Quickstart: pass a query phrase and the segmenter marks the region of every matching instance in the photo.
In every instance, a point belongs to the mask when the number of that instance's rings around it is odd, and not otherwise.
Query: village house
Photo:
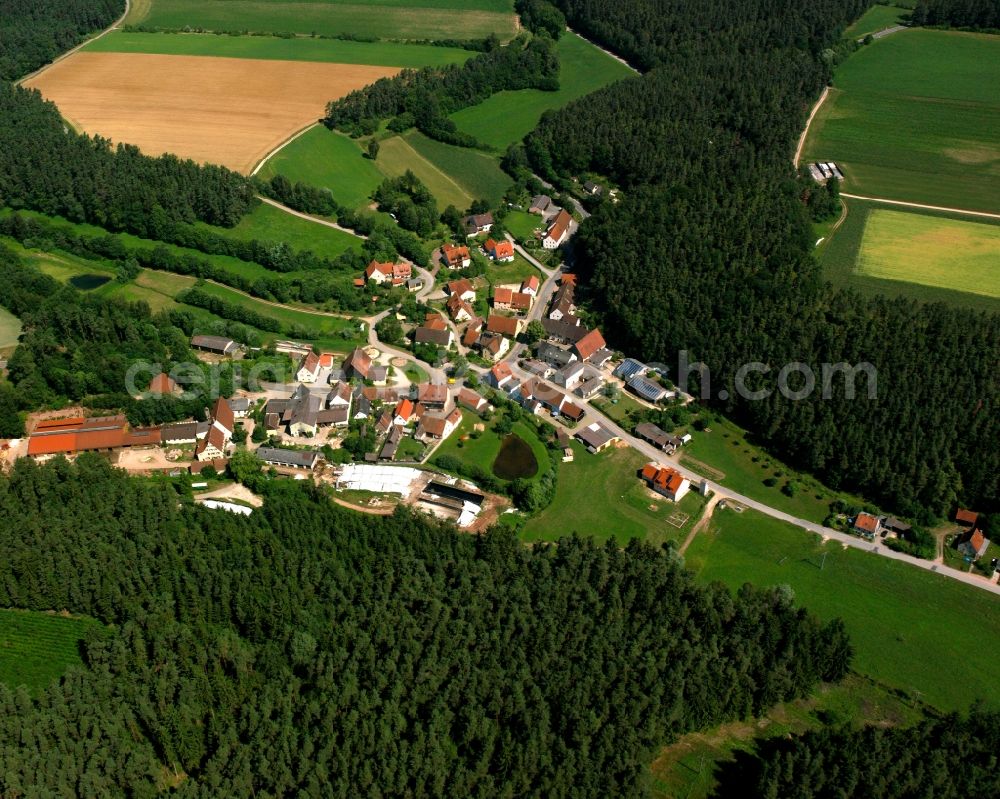
[[[606,349],[606,344],[602,335],[598,329],[594,329],[577,341],[573,346],[573,351],[581,361],[586,361],[596,354],[600,351]]]
[[[410,423],[415,417],[415,404],[410,398],[404,398],[398,402],[394,411],[392,424],[399,426],[404,426]]]
[[[978,519],[978,513],[976,512],[965,509],[957,509],[955,516],[955,522],[961,526],[968,528],[973,528],[976,526]]]
[[[645,377],[639,376],[635,376],[628,381],[626,385],[629,390],[645,401],[656,404],[671,396],[671,392],[659,384],[652,381]]]
[[[404,431],[402,427],[394,425],[389,431],[381,449],[378,454],[378,460],[390,461],[394,460],[400,444],[404,437]]]
[[[585,365],[580,361],[574,360],[555,372],[552,377],[552,381],[570,391],[582,381],[585,371]]]
[[[577,356],[569,347],[561,346],[550,341],[543,341],[539,342],[537,352],[538,358],[556,368],[561,368],[573,361],[577,360]]]
[[[226,450],[227,440],[223,432],[217,427],[213,425],[209,430],[205,438],[200,440],[197,445],[195,452],[195,456],[198,461],[214,461],[226,458]]]
[[[449,243],[444,245],[441,249],[442,259],[445,265],[452,269],[468,268],[471,264],[471,255],[468,246],[455,246]]]
[[[441,384],[423,383],[416,387],[416,400],[430,410],[442,410],[446,408],[449,402],[449,391],[447,385]]]
[[[488,384],[494,388],[508,392],[516,385],[516,379],[514,376],[510,365],[506,363],[498,363],[491,369],[486,378]]]
[[[546,378],[555,370],[548,364],[539,360],[532,359],[521,362],[521,368],[529,373],[539,377]]]
[[[680,439],[664,431],[656,425],[648,422],[644,422],[637,425],[634,432],[639,437],[668,454],[671,454],[682,444]]]
[[[477,294],[470,280],[464,278],[459,280],[449,282],[446,287],[449,296],[457,296],[462,300],[469,302],[475,302]]]
[[[510,342],[503,334],[487,331],[481,333],[478,338],[476,345],[480,350],[483,357],[489,361],[494,363],[503,358],[510,348]]]
[[[223,434],[227,442],[231,439],[235,428],[235,415],[228,402],[222,398],[217,398],[214,403],[210,411],[210,417],[212,421],[212,426],[220,430]]]
[[[413,293],[417,292],[424,287],[424,282],[423,277],[417,276],[411,278],[406,281],[406,287],[409,292]]]
[[[314,469],[319,457],[319,453],[313,450],[294,450],[282,448],[260,447],[256,452],[257,457],[266,464],[279,467],[309,470]]]
[[[474,316],[475,312],[472,306],[465,300],[456,295],[452,295],[447,302],[447,309],[450,317],[456,322],[470,321]]]
[[[346,379],[358,379],[371,382],[377,385],[386,383],[388,371],[386,366],[375,364],[363,348],[359,347],[350,353],[344,363],[343,370]]]
[[[234,354],[240,347],[234,340],[218,336],[208,335],[194,335],[191,340],[191,346],[200,350],[226,356]]]
[[[555,218],[542,239],[542,245],[544,249],[552,250],[556,249],[567,240],[572,219],[571,215],[564,209],[559,211]]]
[[[600,185],[588,179],[583,185],[583,188],[586,193],[592,196],[597,196],[601,194],[603,190]]]
[[[874,538],[882,531],[882,522],[880,518],[868,513],[862,512],[857,515],[853,525],[854,530],[858,532],[863,536],[869,538]]]
[[[514,245],[509,241],[504,239],[496,240],[491,238],[486,241],[484,248],[487,254],[493,260],[497,262],[510,262],[514,260]]]
[[[586,410],[572,402],[568,397],[565,397],[558,409],[558,414],[565,417],[573,422],[580,422],[586,414]]]
[[[414,436],[417,440],[432,441],[447,439],[462,421],[462,412],[456,407],[448,415],[438,414],[426,414],[421,418]]]
[[[487,213],[470,215],[464,219],[464,223],[467,237],[473,237],[482,233],[489,233],[494,223],[494,219],[492,214],[488,212]]]
[[[550,197],[546,195],[537,195],[532,198],[529,208],[529,213],[539,214],[544,216],[549,212],[552,207],[552,201]]]
[[[315,352],[309,352],[305,357],[301,363],[297,373],[297,380],[301,383],[313,383],[317,381],[320,373],[320,358]]]
[[[235,397],[227,400],[230,409],[233,413],[235,419],[243,419],[248,416],[251,405],[250,399],[245,397]]]
[[[470,388],[462,387],[457,396],[457,404],[470,410],[476,413],[480,413],[488,407],[488,403],[485,398]]]
[[[597,421],[575,432],[575,437],[585,445],[590,453],[594,454],[598,453],[611,446],[620,439],[617,436]]]
[[[679,502],[690,489],[690,481],[673,468],[660,466],[654,463],[648,463],[641,469],[641,476],[653,491],[675,502]]]
[[[586,336],[589,331],[587,327],[581,324],[577,317],[571,316],[557,320],[543,318],[541,322],[549,339],[558,342],[574,344]]]
[[[164,425],[161,429],[161,442],[167,445],[176,446],[196,443],[199,438],[208,434],[208,423],[186,422]]]
[[[976,527],[963,535],[956,547],[958,551],[968,558],[974,561],[980,559],[986,552],[990,544],[990,540],[984,536],[981,530]]]
[[[437,326],[431,327],[425,326],[417,327],[414,333],[414,342],[417,344],[428,344],[442,347],[446,349],[452,346],[454,339],[454,334],[449,328],[441,329]]]
[[[526,294],[532,297],[536,297],[540,286],[540,282],[538,276],[532,275],[524,280],[521,285],[521,293]]]
[[[482,332],[484,321],[478,317],[473,317],[469,322],[463,334],[462,343],[465,347],[470,348],[475,346],[478,341],[481,330]]]
[[[494,290],[493,307],[498,310],[511,310],[521,312],[525,312],[529,311],[533,302],[532,295],[514,291],[510,288],[501,286]]]
[[[372,259],[365,271],[365,281],[372,281],[380,285],[388,283],[393,286],[401,286],[412,277],[412,266],[408,263],[382,263]]]
[[[636,376],[643,376],[648,372],[648,367],[644,364],[632,358],[625,358],[613,371],[614,376],[626,382]]]
[[[585,400],[588,400],[600,393],[604,386],[604,379],[598,375],[594,375],[587,378],[576,388],[574,393],[579,397]]]
[[[343,406],[350,409],[354,398],[351,386],[347,383],[339,380],[337,383],[333,384],[327,398],[327,406],[332,408]]]
[[[507,317],[495,314],[492,314],[488,316],[486,328],[490,332],[514,338],[521,332],[523,323],[522,319],[514,317]]]
[[[125,447],[128,438],[126,417],[122,415],[103,417],[74,417],[52,420],[45,420],[38,423],[29,438],[28,445],[28,455],[38,460],[44,460],[56,455],[72,456],[84,452],[94,452],[113,453]]]

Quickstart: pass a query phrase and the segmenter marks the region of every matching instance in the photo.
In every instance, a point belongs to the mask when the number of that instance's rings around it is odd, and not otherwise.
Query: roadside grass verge
[[[192,33],[139,33],[114,31],[87,45],[84,50],[95,52],[143,53],[175,55],[337,63],[408,68],[461,64],[474,54],[464,49],[392,42],[362,42],[331,39],[296,38],[289,39],[266,36],[228,36]]]
[[[460,130],[473,136],[482,143],[499,151],[520,140],[536,127],[543,113],[548,110],[560,108],[577,99],[617,80],[636,76],[629,68],[574,33],[566,31],[556,43],[560,61],[560,88],[553,93],[533,89],[501,92],[475,106],[461,110],[451,115]]]
[[[855,650],[854,669],[884,684],[906,691],[944,711],[967,709],[977,698],[1000,707],[1000,689],[995,642],[1000,634],[1000,602],[995,595],[971,586],[832,541],[823,546],[817,536],[749,510],[740,513],[725,509],[717,510],[707,530],[698,534],[686,552],[686,563],[703,582],[720,581],[735,589],[747,581],[759,586],[787,584],[794,590],[796,602],[824,619],[843,618]]]
[[[558,479],[554,501],[539,514],[527,520],[521,532],[522,539],[529,542],[556,540],[574,533],[603,542],[612,538],[623,545],[633,538],[643,539],[657,545],[670,541],[680,543],[702,514],[706,500],[695,492],[691,492],[677,505],[649,491],[637,473],[648,460],[631,448],[613,448],[592,456],[578,441],[570,444],[575,457],[571,463],[558,463]],[[677,527],[667,521],[677,510],[689,516],[687,523]]]

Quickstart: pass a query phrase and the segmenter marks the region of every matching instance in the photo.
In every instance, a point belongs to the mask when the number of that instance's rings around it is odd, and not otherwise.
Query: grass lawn
[[[1000,36],[915,29],[898,32],[852,54],[836,71],[832,92],[813,122],[804,151],[804,160],[837,161],[845,174],[844,190],[869,196],[991,212],[1000,211],[1000,65]]]
[[[422,443],[408,436],[406,436],[400,441],[395,460],[409,462],[421,462],[426,448]]]
[[[371,202],[370,196],[385,177],[372,160],[363,156],[360,146],[349,137],[317,125],[284,148],[267,162],[258,174],[265,180],[279,174],[293,182],[303,182],[329,190],[336,201],[342,205],[355,209],[366,208]]]
[[[461,186],[465,192],[474,199],[485,199],[492,205],[498,204],[513,181],[500,169],[496,159],[475,150],[443,143],[432,139],[417,131],[411,131],[404,135],[405,140],[419,155]],[[468,206],[457,206],[461,210]]]
[[[503,221],[503,225],[519,242],[529,239],[533,239],[536,229],[544,228],[544,222],[541,216],[537,214],[532,214],[524,211],[510,210]]]
[[[874,5],[844,32],[845,37],[858,39],[870,34],[901,24],[900,16],[910,13],[907,10],[893,6],[885,5]]]
[[[181,29],[187,26],[216,31],[239,31],[331,35],[347,34],[379,38],[424,39],[461,39],[482,38],[494,32],[506,39],[513,38],[516,23],[511,0],[356,0],[303,0],[297,2],[268,2],[264,0],[138,0],[133,6],[126,23],[156,28]]]
[[[261,203],[234,227],[228,229],[198,223],[198,227],[210,230],[227,238],[242,240],[253,240],[288,243],[294,250],[309,250],[319,256],[334,259],[349,249],[360,250],[363,240],[349,233],[297,217],[265,203]]]
[[[648,409],[625,391],[621,391],[614,402],[609,398],[595,397],[590,403],[612,420],[624,426],[629,430],[633,428],[635,423],[629,414],[638,414]]]
[[[658,799],[706,799],[713,794],[716,783],[715,763],[733,761],[737,752],[753,750],[755,740],[797,735],[822,726],[824,718],[851,722],[856,725],[912,725],[922,718],[922,705],[914,700],[902,697],[871,679],[852,673],[838,684],[821,684],[810,697],[777,705],[759,719],[733,722],[707,730],[682,736],[678,741],[662,750],[652,763],[652,796]]]
[[[15,610],[0,610],[0,681],[13,688],[23,685],[35,696],[64,673],[69,666],[82,665],[77,643],[84,638],[88,630],[100,626],[97,621],[87,618],[71,618],[53,614]]]
[[[156,54],[338,63],[409,68],[462,63],[474,54],[464,49],[389,42],[358,42],[345,40],[300,38],[288,39],[265,36],[225,36],[213,34],[135,33],[115,31],[87,45],[84,49],[95,52],[149,53]]]
[[[853,501],[849,496],[835,493],[810,476],[798,473],[747,441],[745,432],[731,422],[715,420],[709,425],[709,431],[691,431],[692,441],[681,449],[681,464],[737,492],[804,519],[821,524],[829,514],[829,504],[839,497]],[[781,490],[790,480],[798,487],[793,497],[789,497]],[[772,487],[765,485],[763,480],[776,477],[778,482]]]
[[[575,533],[603,542],[611,537],[623,544],[633,538],[640,538],[658,544],[671,540],[680,542],[701,515],[706,500],[692,491],[677,505],[650,492],[636,474],[648,460],[630,448],[613,448],[592,456],[579,442],[572,441],[574,460],[569,463],[559,463],[556,493],[552,504],[541,513],[527,521],[522,531],[524,541],[554,540]],[[690,516],[686,522],[678,528],[667,521],[677,510]]]
[[[739,514],[727,509],[716,511],[708,530],[698,534],[686,553],[686,564],[704,581],[720,580],[734,589],[748,581],[760,586],[786,584],[794,590],[797,602],[824,619],[843,618],[855,649],[854,669],[887,685],[902,689],[943,710],[961,710],[978,698],[1000,707],[1000,682],[995,643],[1000,635],[1000,601],[995,595],[922,570],[834,542],[822,546],[818,537],[749,510]],[[825,566],[819,568],[825,552]]]
[[[862,272],[860,266],[862,247],[871,215],[879,216],[886,212],[914,218],[903,223],[904,228],[911,226],[917,229],[934,225],[940,221],[954,221],[959,223],[959,230],[969,223],[977,231],[1000,230],[1000,225],[986,220],[972,222],[970,217],[931,211],[902,212],[892,206],[856,200],[845,200],[848,210],[847,218],[818,251],[818,257],[823,267],[824,276],[834,284],[853,288],[869,294],[878,293],[903,296],[923,302],[945,302],[953,305],[994,312],[1000,311],[1000,300],[984,293],[956,290],[961,274],[956,273],[953,280],[947,281],[938,280],[939,285],[878,277]],[[910,252],[906,257],[925,261],[925,267],[932,276],[937,267],[932,263],[927,263],[922,253]],[[910,263],[894,263],[887,261],[884,269],[910,269]],[[943,253],[953,262],[968,257],[964,253]],[[899,251],[906,252],[911,248],[905,240],[897,239]],[[986,249],[979,260],[989,262],[991,255]],[[996,285],[995,273],[990,283]],[[934,246],[941,253],[941,244]],[[991,238],[987,233],[982,239]],[[872,240],[877,249],[879,244]]]
[[[545,111],[562,107],[574,100],[617,80],[635,76],[631,70],[574,33],[566,32],[560,37],[557,47],[560,59],[560,89],[554,92],[546,92],[532,89],[500,92],[480,104],[457,112],[451,115],[460,130],[473,136],[482,143],[499,151],[521,139],[535,127]]]
[[[862,241],[858,270],[862,274],[874,277],[915,283],[1000,298],[1000,226],[926,216],[899,211],[878,209],[869,214]]]
[[[413,383],[424,383],[429,382],[430,378],[426,371],[418,365],[412,361],[408,361],[403,371],[406,377]]]
[[[495,416],[493,421],[486,424],[486,430],[475,438],[473,429],[476,424],[484,424],[477,414],[463,410],[463,420],[457,429],[435,452],[434,456],[447,455],[455,457],[467,464],[477,466],[492,474],[494,462],[501,449],[501,437],[493,431],[494,424],[500,415]],[[516,421],[511,431],[529,445],[539,468],[533,478],[537,479],[546,472],[550,456],[546,445],[541,441],[530,423],[523,421]]]
[[[544,279],[540,271],[519,254],[515,253],[514,260],[506,263],[490,263],[486,276],[493,285],[502,285],[508,283],[518,283],[529,277],[534,276],[538,277],[540,281]]]

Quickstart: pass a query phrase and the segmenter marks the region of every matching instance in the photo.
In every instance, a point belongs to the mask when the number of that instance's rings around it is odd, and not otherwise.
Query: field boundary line
[[[892,205],[897,206],[952,213],[987,218],[996,220],[1000,220],[1000,213],[994,213],[947,207],[881,198],[858,195],[841,192],[840,196],[852,199]]]
[[[130,12],[130,0],[125,0],[125,8],[123,14],[107,28],[88,39],[31,73],[21,78],[15,82],[15,86],[20,86],[25,82],[38,76],[55,64],[69,57],[93,42],[103,37],[111,31],[118,29]]]
[[[572,33],[590,44],[607,55],[620,63],[637,75],[643,74],[625,59],[608,49],[588,38],[578,31],[573,29],[567,25],[566,31]],[[518,20],[520,25],[520,16]]]
[[[804,146],[812,123],[818,111],[828,97],[830,87],[826,86],[811,111],[804,129],[800,136],[793,160],[793,165],[798,168]]]
[[[422,161],[433,171],[437,173],[448,182],[450,183],[463,194],[475,199],[475,194],[456,180],[446,173],[435,164],[413,147],[413,145],[402,136],[398,136],[399,140],[404,147],[408,148],[414,157]]]
[[[288,145],[315,127],[319,126],[321,123],[317,122],[313,122],[292,134],[283,141],[263,158],[250,173],[250,177],[256,176],[266,163]]]

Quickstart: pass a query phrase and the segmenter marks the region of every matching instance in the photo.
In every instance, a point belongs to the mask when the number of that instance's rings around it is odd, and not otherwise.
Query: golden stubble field
[[[399,71],[395,68],[363,65],[148,54],[79,52],[57,63],[25,84],[56,103],[64,117],[80,130],[140,147],[146,154],[157,155],[168,152],[202,162],[210,162],[248,173],[262,158],[294,132],[323,116],[327,102]]]

